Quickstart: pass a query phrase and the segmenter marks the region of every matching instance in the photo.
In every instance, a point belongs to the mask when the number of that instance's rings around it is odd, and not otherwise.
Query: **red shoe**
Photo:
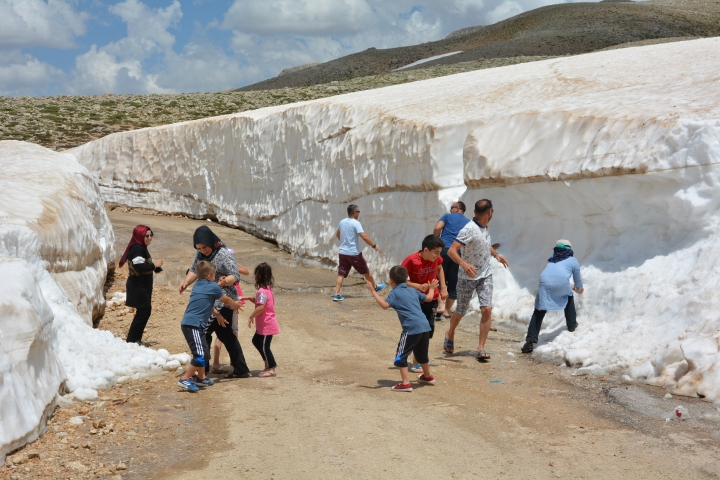
[[[434,376],[430,375],[429,377],[425,377],[424,373],[423,375],[422,373],[418,378],[419,381],[423,383],[429,384],[433,384],[435,383],[435,379]]]
[[[413,389],[411,384],[410,383],[406,384],[399,383],[392,387],[392,391],[399,392],[411,392]]]

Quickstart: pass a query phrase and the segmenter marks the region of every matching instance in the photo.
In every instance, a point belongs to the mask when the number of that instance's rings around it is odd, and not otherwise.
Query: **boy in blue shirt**
[[[379,296],[371,282],[367,281],[366,283],[371,293],[379,305],[384,309],[392,308],[396,310],[400,322],[402,326],[402,332],[398,347],[394,365],[400,369],[402,382],[395,385],[392,390],[398,392],[412,392],[412,387],[409,380],[407,359],[412,351],[417,361],[421,365],[423,372],[418,378],[421,383],[434,384],[436,379],[430,374],[428,353],[431,328],[425,314],[422,311],[420,302],[431,302],[438,285],[437,279],[431,280],[427,294],[409,287],[406,283],[409,274],[405,267],[399,265],[391,268],[389,275],[389,279],[392,290],[386,300]]]
[[[192,290],[187,308],[181,322],[181,328],[191,350],[193,357],[187,371],[179,380],[178,386],[191,392],[199,391],[198,385],[205,386],[212,386],[214,382],[205,376],[206,358],[209,352],[205,332],[209,318],[212,312],[214,303],[217,299],[236,310],[241,309],[240,304],[226,295],[215,281],[216,267],[211,262],[201,261],[196,265],[196,274],[198,279]]]

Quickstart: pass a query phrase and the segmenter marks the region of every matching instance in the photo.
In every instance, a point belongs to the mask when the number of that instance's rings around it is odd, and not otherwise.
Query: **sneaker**
[[[195,392],[200,391],[198,387],[192,379],[188,379],[184,380],[180,379],[178,382],[178,386],[182,388],[191,392]]]
[[[379,292],[386,288],[387,284],[385,283],[380,283],[382,284],[377,284],[375,290],[377,292]]]
[[[393,386],[391,390],[397,392],[411,392],[413,389],[411,384],[410,383],[406,384],[399,383],[394,386]]]
[[[335,295],[332,297],[333,301],[339,302],[344,300],[344,296],[340,295]]]
[[[419,364],[418,364],[410,367],[409,370],[410,372],[415,373],[422,372],[422,366]]]
[[[207,377],[206,376],[203,380],[199,380],[198,377],[193,377],[193,379],[195,383],[198,387],[205,387],[214,385],[214,382]]]
[[[524,353],[532,353],[533,351],[534,346],[532,341],[526,341],[526,342],[521,349],[521,352]]]
[[[433,384],[435,383],[435,379],[434,376],[431,375],[427,377],[423,374],[421,374],[418,378],[419,381],[426,384]]]

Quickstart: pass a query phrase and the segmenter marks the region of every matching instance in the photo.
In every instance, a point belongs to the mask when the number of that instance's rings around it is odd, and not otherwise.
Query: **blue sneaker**
[[[340,295],[335,295],[332,297],[333,301],[339,302],[344,300],[344,296]]]
[[[197,376],[196,375],[193,379],[194,383],[199,387],[203,387],[210,386],[214,385],[214,382],[207,377],[206,376],[203,380],[199,380]]]
[[[195,392],[200,391],[198,387],[192,379],[188,379],[184,380],[180,379],[178,382],[178,386],[182,388],[191,392]]]
[[[375,290],[377,292],[379,292],[386,288],[387,284],[385,283],[380,283],[382,284],[377,284]]]

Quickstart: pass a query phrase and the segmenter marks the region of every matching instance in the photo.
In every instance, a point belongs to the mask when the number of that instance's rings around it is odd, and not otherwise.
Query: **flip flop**
[[[477,361],[482,363],[487,362],[491,358],[489,352],[488,354],[485,350],[481,350],[477,352],[476,357],[475,357]]]
[[[258,377],[262,378],[275,377],[276,375],[275,371],[273,370],[269,370],[271,371],[264,371],[258,374]]]
[[[446,337],[445,336],[443,347],[445,352],[451,354],[455,353],[454,352],[454,340],[450,340]]]

